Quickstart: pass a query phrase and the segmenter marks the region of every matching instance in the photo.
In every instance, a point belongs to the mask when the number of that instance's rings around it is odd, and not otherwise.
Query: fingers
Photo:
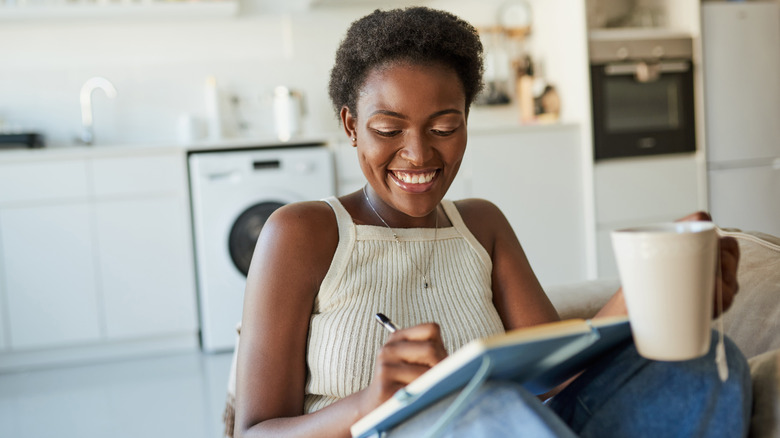
[[[721,290],[723,303],[722,310],[725,312],[732,304],[739,288],[737,276],[737,272],[740,255],[738,242],[734,238],[728,237],[723,237],[719,239],[720,264],[719,269],[720,274],[716,279],[715,299],[716,301],[713,310],[714,317],[718,317],[720,313],[719,303],[717,301],[719,296],[717,292]],[[699,211],[680,218],[676,222],[691,221],[712,221],[711,215],[703,211]]]
[[[383,402],[399,389],[414,380],[447,356],[442,340],[439,326],[435,324],[422,324],[412,327],[399,330],[389,336],[387,341],[377,355],[373,379],[369,391],[376,402]]]
[[[430,367],[423,365],[400,362],[394,362],[390,363],[378,361],[374,377],[374,381],[379,383],[382,388],[382,392],[388,397],[401,388],[405,386],[426,372]]]
[[[425,323],[398,330],[388,338],[388,342],[402,340],[416,341],[433,340],[441,340],[441,331],[439,325],[435,323]]]
[[[689,221],[712,221],[711,216],[707,213],[703,211],[700,211],[693,213],[681,218],[677,219],[676,222]]]
[[[719,283],[715,286],[721,288],[723,300],[723,311],[725,312],[732,305],[739,288],[737,273],[740,256],[739,246],[737,240],[731,237],[722,237],[719,242],[720,244],[720,277],[715,280]],[[719,309],[717,303],[714,309],[715,316],[718,317]]]
[[[391,335],[380,352],[380,357],[387,362],[403,362],[422,365],[430,367],[439,362],[447,356],[443,343],[439,325],[432,323],[427,323],[400,330]]]

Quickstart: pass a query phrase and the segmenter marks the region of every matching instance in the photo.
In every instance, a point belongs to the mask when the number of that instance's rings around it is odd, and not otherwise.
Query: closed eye
[[[441,136],[447,136],[451,135],[456,131],[454,130],[447,130],[449,131],[433,129],[431,131],[434,135]]]
[[[385,137],[393,137],[401,133],[401,131],[399,130],[389,130],[391,131],[377,130],[375,128],[374,132],[375,132],[379,135]]]

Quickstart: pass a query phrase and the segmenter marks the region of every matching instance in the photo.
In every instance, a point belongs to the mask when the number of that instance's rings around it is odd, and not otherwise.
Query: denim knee
[[[574,431],[582,436],[707,436],[742,436],[748,430],[752,397],[748,364],[742,353],[730,339],[724,339],[729,375],[727,382],[721,382],[717,370],[715,355],[719,334],[714,331],[710,351],[704,356],[689,361],[671,362],[651,361],[640,356],[631,342],[617,349],[591,367],[565,390],[551,401],[550,405]]]

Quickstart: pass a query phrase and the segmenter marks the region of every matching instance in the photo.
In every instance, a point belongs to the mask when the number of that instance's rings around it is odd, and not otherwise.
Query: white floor
[[[221,417],[225,400],[227,379],[233,354],[206,354],[191,352],[150,358],[14,373],[0,374],[0,437],[46,438],[50,437],[79,438],[148,438],[161,437],[214,438],[221,437],[223,428]]]

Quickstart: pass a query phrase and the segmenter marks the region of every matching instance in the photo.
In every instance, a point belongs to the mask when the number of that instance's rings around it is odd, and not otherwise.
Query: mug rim
[[[664,234],[691,234],[707,232],[716,229],[716,225],[712,222],[708,221],[683,221],[679,222],[661,222],[613,230],[612,233],[617,234],[651,234],[655,235]]]

